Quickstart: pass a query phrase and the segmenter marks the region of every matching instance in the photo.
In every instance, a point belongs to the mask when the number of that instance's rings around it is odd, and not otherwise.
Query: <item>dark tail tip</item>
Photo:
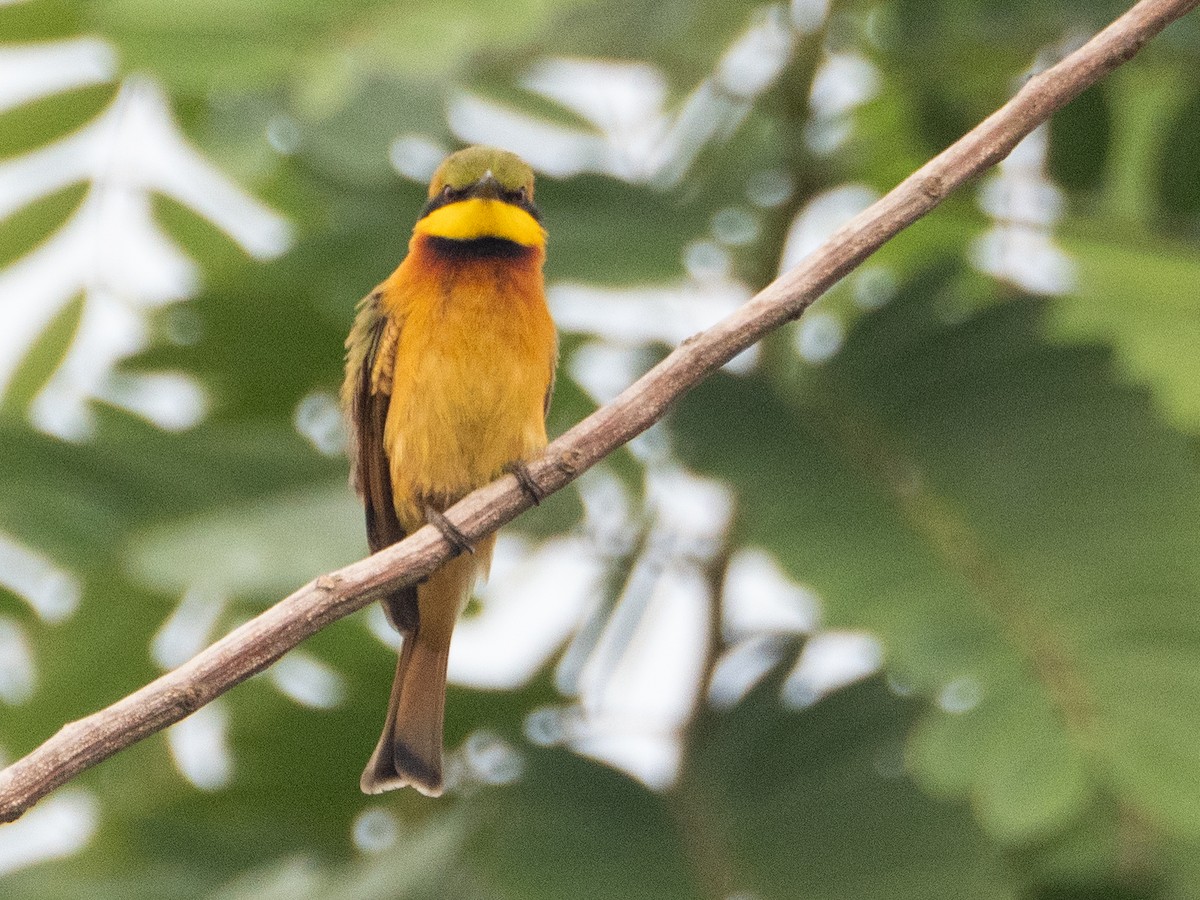
[[[398,740],[391,744],[391,753],[376,751],[361,778],[360,786],[365,794],[378,794],[405,787],[411,787],[427,797],[438,797],[443,793],[444,785],[441,754],[437,752],[431,759],[419,754],[406,744]]]
[[[393,746],[393,759],[396,772],[412,786],[427,796],[440,796],[443,790],[443,776],[440,746],[432,757],[424,757],[402,741],[397,740]]]

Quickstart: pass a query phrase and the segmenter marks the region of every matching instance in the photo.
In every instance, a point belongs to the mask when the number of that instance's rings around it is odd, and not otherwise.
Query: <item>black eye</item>
[[[442,196],[447,199],[450,198],[453,192],[451,187],[449,185],[445,185],[442,191]]]
[[[527,200],[527,189],[525,186],[521,186],[517,191],[518,195],[521,200]]]

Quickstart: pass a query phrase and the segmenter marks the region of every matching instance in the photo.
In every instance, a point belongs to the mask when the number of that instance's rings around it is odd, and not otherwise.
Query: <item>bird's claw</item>
[[[532,501],[535,506],[540,504],[547,494],[536,482],[528,468],[523,462],[517,461],[510,463],[504,467],[504,471],[514,476],[522,488]]]
[[[441,512],[426,504],[424,511],[427,523],[434,526],[448,543],[460,554],[464,553],[473,554],[474,549],[466,535],[444,516]]]

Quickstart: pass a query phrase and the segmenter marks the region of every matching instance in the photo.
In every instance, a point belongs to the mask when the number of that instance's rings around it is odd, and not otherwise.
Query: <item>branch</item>
[[[729,360],[773,330],[801,315],[810,304],[892,237],[939,204],[949,193],[1007,156],[1020,140],[1072,99],[1133,56],[1167,25],[1193,9],[1200,0],[1143,0],[1077,51],[1027,82],[1009,102],[838,231],[816,251],[719,324],[688,339],[618,397],[557,439],[528,468],[544,492],[558,491],[591,466],[659,420],[673,402]],[[452,548],[431,527],[423,527],[405,540],[366,559],[317,578],[172,671],[106,709],[69,724],[27,756],[0,772],[0,822],[14,821],[42,797],[85,770],[147,736],[178,721],[263,669],[317,631],[396,589],[418,583],[452,555]],[[466,496],[446,514],[470,540],[478,540],[514,518],[531,504],[513,476],[506,476]]]

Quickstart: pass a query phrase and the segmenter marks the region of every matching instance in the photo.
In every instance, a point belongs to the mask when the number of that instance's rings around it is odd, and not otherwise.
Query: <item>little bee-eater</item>
[[[513,153],[477,145],[452,154],[436,170],[404,260],[390,276],[361,302],[349,339],[342,399],[351,428],[352,482],[364,502],[368,540],[372,553],[397,541],[426,523],[434,524],[461,552],[417,586],[398,591],[383,602],[388,618],[403,638],[383,733],[360,781],[363,791],[373,794],[408,785],[431,797],[441,794],[444,703],[448,656],[453,628],[478,577],[486,577],[494,544],[492,535],[472,547],[442,513],[462,496],[507,472],[513,472],[536,502],[540,495],[523,464],[547,445],[545,422],[557,361],[557,335],[546,304],[542,269],[546,237],[534,200],[533,170]]]

